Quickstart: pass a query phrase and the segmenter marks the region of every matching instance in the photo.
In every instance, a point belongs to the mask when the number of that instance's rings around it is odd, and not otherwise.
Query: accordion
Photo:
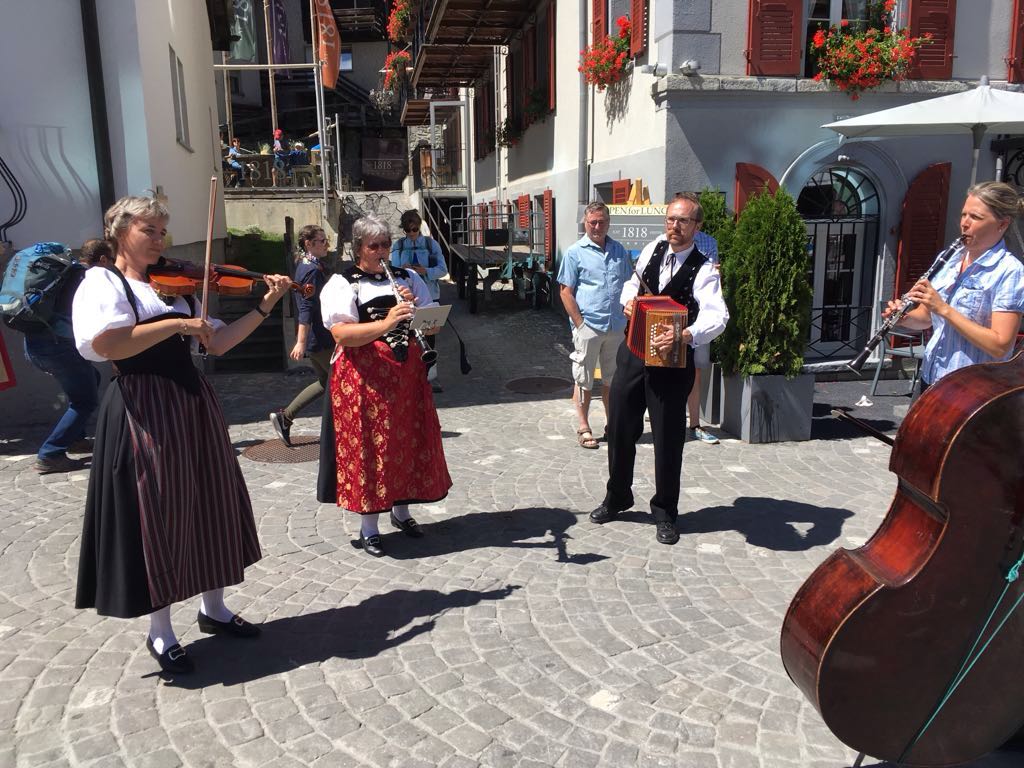
[[[669,297],[647,295],[636,298],[627,331],[627,345],[631,352],[650,366],[683,368],[687,363],[687,344],[681,339],[681,333],[687,326],[688,310]],[[670,327],[674,329],[676,339],[671,348],[662,354],[655,349],[653,341],[655,335]]]

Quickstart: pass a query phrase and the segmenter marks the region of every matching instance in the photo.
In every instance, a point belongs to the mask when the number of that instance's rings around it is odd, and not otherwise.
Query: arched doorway
[[[812,255],[812,269],[809,275],[814,291],[811,329],[805,358],[812,359],[854,357],[867,337],[871,321],[875,255],[878,248],[879,197],[874,183],[860,170],[845,166],[836,166],[820,170],[807,181],[798,198],[797,207],[807,226],[808,250]]]

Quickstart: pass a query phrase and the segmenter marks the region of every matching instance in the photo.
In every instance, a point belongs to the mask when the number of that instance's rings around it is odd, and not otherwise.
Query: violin
[[[820,713],[824,722],[843,743],[866,755],[908,766],[946,766],[974,760],[1000,746],[1018,731],[1024,718],[1024,670],[1019,653],[1024,644],[1024,580],[1018,579],[1024,561],[1024,352],[1008,361],[968,366],[941,378],[913,404],[896,434],[889,467],[899,478],[895,496],[880,528],[862,548],[837,550],[811,574],[790,603],[781,632],[781,657],[788,675]]]
[[[201,290],[205,274],[204,266],[192,262],[161,257],[160,261],[146,270],[151,284],[158,293],[167,296],[192,295],[197,289]],[[228,296],[242,296],[251,294],[255,282],[265,280],[266,275],[230,265],[210,265],[209,290]],[[314,285],[291,282],[290,289],[299,293],[305,298],[311,298],[315,291]]]

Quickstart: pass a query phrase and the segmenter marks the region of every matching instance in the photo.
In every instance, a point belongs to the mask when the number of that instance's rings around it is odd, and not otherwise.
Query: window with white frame
[[[353,69],[353,55],[352,46],[348,45],[341,45],[340,55],[339,70],[345,72],[351,72]]]
[[[169,47],[169,62],[171,78],[171,86],[175,124],[176,138],[177,142],[191,151],[189,132],[185,82],[181,60],[177,57],[173,47]]]

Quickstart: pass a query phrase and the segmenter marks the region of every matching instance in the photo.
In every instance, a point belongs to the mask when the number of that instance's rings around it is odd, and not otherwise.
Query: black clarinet
[[[423,333],[419,330],[414,329],[411,332],[416,338],[421,348],[421,359],[423,363],[428,365],[436,361],[437,357],[437,352],[428,346]],[[387,259],[381,259],[381,265],[387,278],[391,285],[395,297],[398,302],[404,301],[401,294],[395,277],[388,263]],[[410,328],[412,320],[403,321],[402,325]]]
[[[917,302],[910,300],[905,293],[901,299],[901,306],[884,321],[879,329],[856,358],[847,364],[848,368],[854,372],[859,374],[871,353],[878,345],[900,322],[905,316],[917,306]],[[939,254],[926,273],[917,280],[932,280],[962,246],[964,242],[964,236],[960,235],[943,252]]]

